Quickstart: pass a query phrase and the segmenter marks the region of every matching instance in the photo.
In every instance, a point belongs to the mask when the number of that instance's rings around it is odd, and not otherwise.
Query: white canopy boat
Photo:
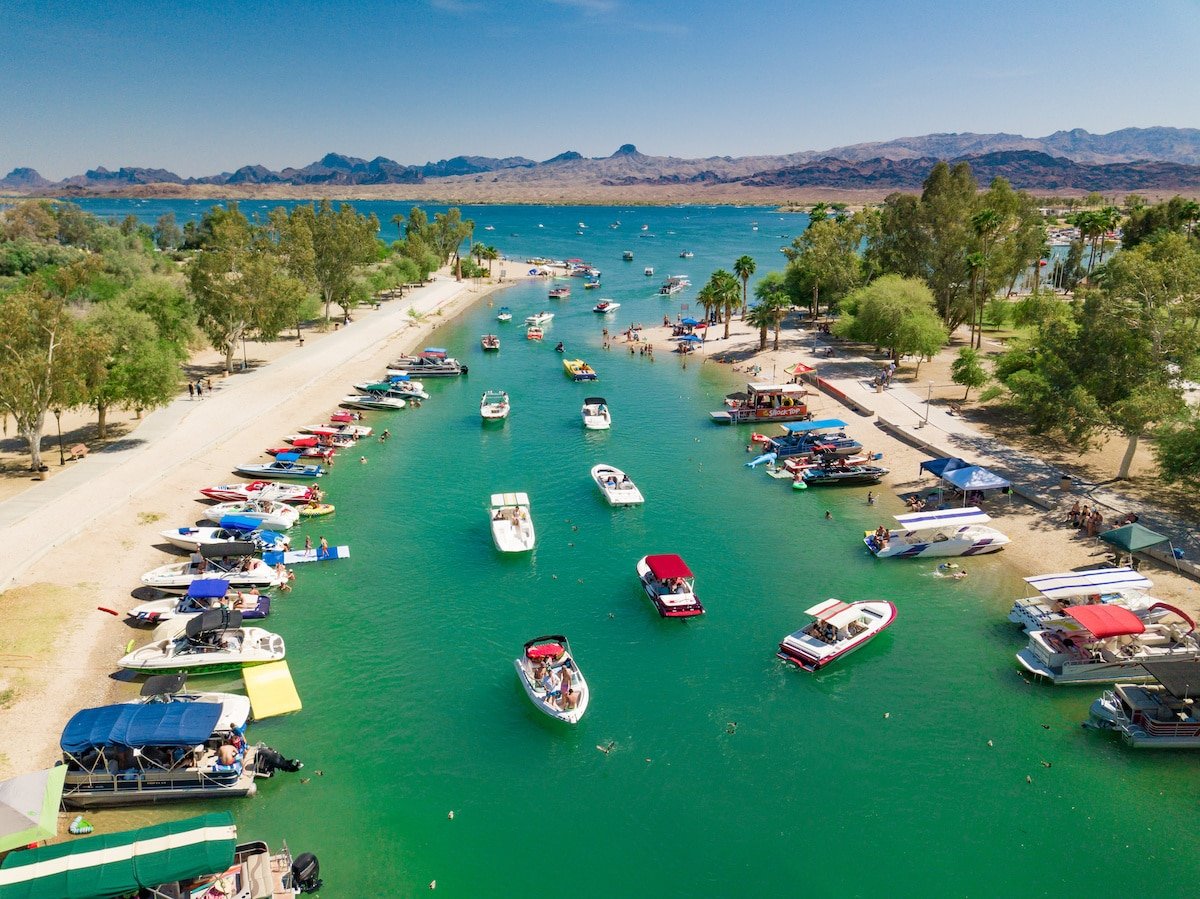
[[[529,316],[525,320],[525,324],[540,327],[550,323],[554,317],[554,314],[546,311],[542,311]]]
[[[171,545],[194,553],[201,547],[228,544],[235,542],[251,542],[260,551],[282,551],[287,549],[291,539],[285,535],[262,529],[258,520],[236,516],[227,516],[221,520],[219,527],[183,527],[165,530],[159,533]]]
[[[369,437],[373,432],[373,428],[365,425],[349,423],[335,425],[327,425],[313,424],[304,426],[299,429],[300,432],[320,436],[325,435],[329,436],[336,435],[356,435],[360,437]]]
[[[980,555],[997,551],[1010,541],[1006,535],[983,524],[992,519],[976,506],[897,515],[893,517],[902,527],[888,531],[886,538],[876,532],[865,536],[864,542],[872,553],[879,558],[947,557]]]
[[[207,498],[225,502],[234,502],[254,499],[271,500],[283,503],[306,503],[313,498],[314,486],[262,480],[257,480],[247,483],[242,482],[235,484],[214,486],[201,488],[199,492]]]
[[[485,420],[502,420],[508,417],[510,410],[509,396],[506,392],[498,390],[489,390],[482,395],[480,407],[481,418]]]
[[[595,465],[591,470],[591,477],[604,495],[609,504],[613,506],[639,504],[644,503],[644,497],[631,479],[621,470],[603,463]]]
[[[522,492],[515,493],[501,493],[492,495],[489,515],[493,539],[496,548],[503,552],[523,552],[532,550],[535,544],[536,536],[530,513],[528,495]]]
[[[548,635],[535,638],[525,643],[522,654],[514,663],[523,687],[536,708],[549,716],[565,723],[576,724],[583,717],[589,704],[590,692],[586,681],[575,661],[566,637],[561,635]]]
[[[257,627],[242,627],[242,615],[237,611],[213,610],[180,622],[168,622],[156,630],[153,642],[133,650],[118,661],[119,667],[140,673],[155,674],[186,672],[193,674],[207,674],[239,671],[243,666],[263,664],[281,660],[285,657],[285,645],[282,637]]]
[[[896,606],[889,601],[864,601],[847,603],[832,598],[805,610],[814,619],[809,625],[789,635],[781,642],[777,656],[810,672],[817,671],[839,658],[856,650],[888,627],[896,618]]]
[[[1008,614],[1009,620],[1029,631],[1043,629],[1048,622],[1063,620],[1067,608],[1076,605],[1114,604],[1131,610],[1145,621],[1160,620],[1170,612],[1158,605],[1156,600],[1145,592],[1153,588],[1152,581],[1130,568],[1102,568],[1030,577],[1023,579],[1039,592],[1040,596],[1018,599]]]
[[[662,617],[673,618],[693,617],[704,614],[704,607],[695,593],[695,576],[681,557],[674,554],[647,555],[636,563],[635,569],[646,593]]]
[[[403,399],[380,393],[351,395],[343,397],[339,404],[344,407],[381,411],[395,411],[405,408],[407,402]]]
[[[1136,748],[1200,749],[1200,709],[1195,701],[1200,698],[1200,661],[1169,662],[1147,662],[1142,665],[1156,683],[1144,685],[1120,682],[1092,703],[1087,726],[1119,732],[1126,743]]]
[[[581,415],[584,428],[590,430],[606,430],[611,428],[611,414],[605,399],[601,397],[587,397],[581,409]]]
[[[256,478],[314,479],[324,475],[326,469],[318,464],[309,464],[300,462],[300,453],[288,452],[290,453],[279,453],[271,463],[246,463],[235,467],[235,472]]]
[[[259,593],[253,586],[248,592],[231,590],[229,581],[222,579],[193,580],[184,596],[157,600],[139,604],[126,613],[132,625],[157,625],[172,619],[192,617],[214,609],[232,609],[241,613],[244,620],[259,620],[269,616],[271,600],[268,595]]]
[[[204,513],[205,518],[218,524],[224,517],[233,516],[256,520],[265,528],[285,530],[293,526],[299,519],[299,511],[292,506],[275,500],[247,500],[219,503],[207,508]]]
[[[1062,619],[1030,633],[1028,646],[1017,654],[1017,661],[1030,673],[1045,677],[1056,685],[1095,683],[1144,683],[1153,679],[1142,662],[1200,660],[1200,643],[1191,618],[1174,606],[1156,603],[1179,619],[1181,623],[1165,618],[1149,624],[1133,612],[1115,604],[1083,605],[1067,608]]]
[[[274,567],[253,556],[256,550],[252,543],[231,543],[203,547],[187,561],[161,566],[143,575],[140,581],[145,585],[169,593],[186,593],[193,581],[211,579],[228,581],[235,589],[266,588],[278,586],[282,580]]]

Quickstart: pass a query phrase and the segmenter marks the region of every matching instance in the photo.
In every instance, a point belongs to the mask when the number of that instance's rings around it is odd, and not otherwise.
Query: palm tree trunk
[[[761,352],[766,349],[768,338],[768,331],[767,326],[764,325],[760,327],[760,342],[759,351]]]
[[[103,402],[97,402],[96,406],[97,414],[97,434],[98,438],[103,439],[107,437],[107,403]]]
[[[779,350],[779,343],[781,327],[781,321],[777,321],[775,325],[774,334],[773,350]]]

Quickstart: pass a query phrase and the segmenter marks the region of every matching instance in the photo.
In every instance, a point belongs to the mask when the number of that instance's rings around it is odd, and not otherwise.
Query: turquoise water
[[[731,386],[729,371],[660,352],[655,359],[600,348],[602,319],[589,311],[600,293],[623,303],[610,326],[660,321],[696,292],[658,300],[640,269],[690,273],[697,285],[712,268],[803,225],[793,216],[767,241],[747,225],[776,214],[744,209],[552,210],[506,207],[491,211],[497,222],[557,224],[542,253],[563,256],[574,240],[591,242],[579,253],[605,270],[605,288],[549,302],[544,284],[513,287],[443,328],[431,340],[471,364],[467,378],[426,384],[433,397],[418,410],[371,416],[395,438],[364,444],[368,465],[341,464],[327,480],[337,516],[300,529],[353,547],[348,561],[298,568],[298,589],[280,602],[269,624],[285,636],[304,712],[256,725],[251,735],[307,761],[303,776],[262,783],[259,797],[234,805],[241,832],[319,854],[328,897],[416,895],[436,878],[440,896],[503,896],[552,891],[581,896],[745,896],[783,889],[809,895],[1118,895],[1191,893],[1193,878],[1184,860],[1197,839],[1195,757],[1130,750],[1111,736],[1078,727],[1098,689],[1032,686],[1019,677],[1013,655],[1022,642],[1004,615],[1023,585],[1001,556],[967,561],[971,578],[957,583],[930,577],[933,562],[874,561],[861,545],[861,532],[901,509],[889,495],[869,510],[864,489],[799,491],[743,467],[747,429],[713,427],[706,418]],[[816,677],[787,667],[773,656],[779,639],[806,621],[802,610],[826,596],[891,598],[900,609],[896,624],[867,647]],[[532,709],[511,664],[526,639],[555,632],[568,634],[592,689],[591,708],[577,728],[561,726]],[[640,591],[632,566],[648,552],[679,552],[693,568],[708,615],[687,622],[661,620]],[[528,491],[539,545],[530,557],[500,556],[491,547],[486,511],[490,492]],[[601,460],[627,470],[648,499],[642,508],[609,508],[587,474]],[[583,432],[578,407],[590,393],[607,397],[615,415],[611,433]],[[514,411],[503,427],[481,425],[477,401],[489,387],[509,390]],[[563,375],[556,340],[597,368],[598,384],[574,384]],[[542,344],[525,342],[520,318],[543,307],[557,313]],[[502,335],[501,353],[483,355],[477,338],[490,330]],[[643,220],[673,240],[634,237]],[[500,304],[513,308],[516,323],[494,322]],[[573,233],[578,220],[593,225],[584,239]]]

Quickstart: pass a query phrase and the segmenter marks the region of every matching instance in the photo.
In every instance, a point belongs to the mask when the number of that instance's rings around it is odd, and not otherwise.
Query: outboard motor
[[[256,771],[259,775],[268,777],[272,776],[276,771],[295,772],[303,769],[303,763],[297,759],[289,759],[270,747],[263,745],[258,747],[256,755]]]
[[[320,889],[322,882],[319,876],[319,863],[317,857],[311,853],[304,853],[295,858],[291,867],[291,872],[294,886],[302,893],[311,893]]]

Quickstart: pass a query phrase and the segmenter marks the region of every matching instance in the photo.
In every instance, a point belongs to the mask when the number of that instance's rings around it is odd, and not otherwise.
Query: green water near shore
[[[299,566],[296,592],[280,601],[267,627],[284,635],[304,711],[254,725],[250,735],[306,760],[302,775],[262,782],[258,798],[232,804],[242,835],[319,853],[328,897],[415,896],[436,878],[440,896],[505,896],[568,891],[574,896],[753,896],[777,890],[813,895],[1176,895],[1194,892],[1188,862],[1197,838],[1195,756],[1130,750],[1110,735],[1080,728],[1098,688],[1053,688],[1024,681],[1013,657],[1023,642],[1004,614],[1023,586],[1002,555],[968,560],[966,582],[932,578],[934,562],[874,561],[861,545],[861,532],[902,509],[890,495],[870,510],[863,489],[795,491],[743,466],[748,429],[713,427],[706,414],[733,385],[727,368],[679,363],[659,336],[656,360],[600,347],[601,318],[589,311],[600,293],[624,304],[609,327],[673,317],[697,290],[665,301],[651,295],[662,276],[683,269],[697,282],[741,251],[748,220],[767,213],[646,210],[656,232],[684,231],[698,258],[689,266],[656,260],[629,233],[591,233],[585,255],[605,270],[605,287],[554,304],[541,284],[515,287],[495,297],[517,314],[506,326],[483,304],[433,337],[472,366],[467,378],[426,384],[433,398],[420,409],[370,417],[395,438],[363,444],[367,466],[344,460],[326,480],[337,514],[297,530],[352,546],[352,559],[327,566]],[[867,647],[816,677],[786,667],[773,656],[779,639],[806,621],[802,610],[826,596],[893,599],[900,610],[895,625]],[[568,634],[593,691],[589,714],[575,729],[559,725],[532,709],[511,666],[525,639],[554,632]],[[679,552],[693,568],[708,614],[697,621],[663,621],[642,595],[632,566],[647,552]],[[528,491],[539,544],[530,557],[506,557],[493,551],[485,514],[490,492]],[[579,211],[516,210],[525,251],[569,255]],[[588,469],[602,460],[627,470],[648,498],[643,508],[611,509],[589,479]],[[514,413],[502,427],[480,425],[478,398],[489,387],[510,390]],[[592,393],[611,401],[615,425],[610,433],[584,433],[578,407]],[[563,375],[556,340],[597,368],[598,384],[573,384]],[[520,318],[544,308],[557,313],[542,345],[524,341]],[[764,236],[759,273],[772,266],[779,235]],[[483,355],[478,335],[502,335],[500,354]],[[531,229],[554,214],[557,243]],[[590,211],[593,222],[644,214]],[[625,247],[638,251],[633,264],[616,261]]]

